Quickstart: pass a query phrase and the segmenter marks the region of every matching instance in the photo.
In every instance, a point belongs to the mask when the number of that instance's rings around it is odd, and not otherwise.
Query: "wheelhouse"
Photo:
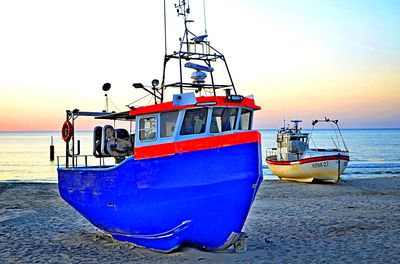
[[[196,104],[174,106],[171,102],[145,107],[130,110],[130,116],[136,117],[136,128],[135,147],[171,142],[177,142],[188,139],[205,137],[252,129],[252,123],[253,111],[260,108],[254,104],[253,99],[245,98],[240,102],[228,102],[225,97],[212,97],[198,97]]]
[[[77,116],[93,116],[97,119],[116,120],[123,120],[133,122],[135,127],[129,132],[127,129],[115,127],[111,125],[96,126],[93,131],[93,156],[97,158],[103,158],[114,157],[117,164],[131,156],[135,159],[140,159],[168,155],[181,152],[178,147],[164,151],[159,151],[170,145],[185,141],[195,147],[198,140],[252,130],[253,122],[253,111],[260,109],[252,98],[242,97],[238,100],[231,100],[229,96],[210,96],[196,97],[191,93],[174,96],[174,101],[136,108],[131,107],[129,111],[117,113],[100,113],[73,111],[67,111],[67,115],[71,120],[75,120]],[[76,154],[73,150],[76,143],[72,137],[72,149],[67,151],[67,160],[71,157],[72,163],[66,161],[66,167],[71,163],[73,168],[78,166],[77,160],[80,155],[80,149]],[[100,162],[100,167],[105,164]]]

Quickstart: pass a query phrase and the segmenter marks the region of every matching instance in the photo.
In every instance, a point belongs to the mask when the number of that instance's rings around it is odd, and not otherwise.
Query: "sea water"
[[[0,132],[0,181],[57,182],[57,156],[65,156],[65,144],[61,137],[60,132]],[[350,152],[350,162],[342,178],[367,178],[400,176],[400,129],[344,129],[340,131]],[[333,148],[338,147],[343,148],[343,143],[341,143],[339,134],[335,134],[332,130],[314,130],[312,138],[311,147],[326,148]],[[262,150],[263,172],[264,178],[269,179],[277,179],[269,170],[265,163],[266,149],[275,147],[276,130],[259,130],[262,135]],[[81,154],[91,155],[92,151],[92,132],[82,132],[78,131],[75,138],[81,140]],[[51,138],[53,138],[56,159],[50,162],[50,150]],[[60,163],[65,163],[64,158],[60,158]],[[97,161],[93,159],[88,162],[92,164]],[[305,130],[302,132],[311,132]]]

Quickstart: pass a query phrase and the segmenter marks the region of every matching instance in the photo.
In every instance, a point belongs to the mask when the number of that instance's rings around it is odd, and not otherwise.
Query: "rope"
[[[400,194],[389,193],[385,193],[380,191],[368,189],[358,186],[357,186],[353,184],[349,182],[351,181],[347,181],[341,178],[338,180],[353,187],[354,188],[364,191],[366,191],[373,194],[387,195],[391,195],[400,196]]]

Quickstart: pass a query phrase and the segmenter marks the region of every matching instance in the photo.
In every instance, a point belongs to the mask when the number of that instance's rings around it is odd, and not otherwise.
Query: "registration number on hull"
[[[325,162],[321,162],[313,163],[312,166],[314,168],[328,167],[329,163],[328,161],[323,161]]]

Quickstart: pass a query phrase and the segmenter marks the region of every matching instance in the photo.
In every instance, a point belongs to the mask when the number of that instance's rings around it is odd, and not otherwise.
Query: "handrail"
[[[72,155],[74,156],[69,155],[68,157],[66,156],[57,156],[57,168],[60,168],[60,158],[71,158],[75,161],[72,163],[72,167],[67,164],[65,164],[65,168],[72,168],[85,167],[89,167],[88,162],[88,157],[96,157],[93,155]],[[97,158],[95,159],[99,161],[99,167],[101,167],[105,166],[105,161],[104,157],[100,158]],[[82,165],[80,166],[78,162],[78,158],[84,158],[84,165]]]

